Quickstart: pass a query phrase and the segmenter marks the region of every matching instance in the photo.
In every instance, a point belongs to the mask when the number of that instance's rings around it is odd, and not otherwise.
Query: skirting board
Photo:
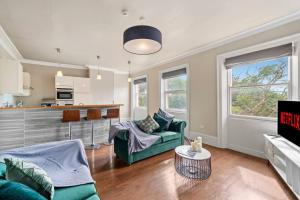
[[[263,151],[259,151],[252,149],[248,148],[233,144],[229,144],[228,147],[228,148],[233,150],[236,151],[250,155],[261,158],[266,159],[265,153]]]
[[[188,135],[189,140],[190,139],[193,139],[197,137],[197,136],[201,136],[202,138],[203,143],[206,144],[217,147],[219,147],[218,142],[218,138],[214,136],[209,135],[197,132],[190,131]]]

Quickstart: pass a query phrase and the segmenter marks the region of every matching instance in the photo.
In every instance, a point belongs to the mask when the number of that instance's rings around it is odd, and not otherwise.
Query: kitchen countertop
[[[49,107],[39,106],[32,106],[14,107],[0,107],[0,111],[3,110],[13,110],[20,109],[18,110],[27,109],[72,109],[72,108],[76,109],[93,108],[104,108],[119,107],[124,105],[122,104],[97,104],[95,105],[78,105],[60,106],[53,106]]]

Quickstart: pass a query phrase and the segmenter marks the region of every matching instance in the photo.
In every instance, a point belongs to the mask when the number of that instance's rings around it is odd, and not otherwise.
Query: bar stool
[[[107,115],[103,118],[108,119],[110,119],[110,127],[111,125],[111,119],[116,118],[118,118],[120,123],[120,110],[119,108],[113,108],[111,109],[107,109]]]
[[[76,122],[80,121],[80,110],[63,110],[63,117],[62,122],[66,123],[67,121],[69,124],[69,139],[72,140],[71,124],[72,122]]]
[[[98,109],[88,109],[87,112],[87,117],[85,119],[89,121],[91,121],[92,129],[92,141],[91,145],[85,147],[88,149],[96,149],[100,148],[100,144],[95,144],[94,133],[94,120],[100,120],[101,118],[101,111]]]

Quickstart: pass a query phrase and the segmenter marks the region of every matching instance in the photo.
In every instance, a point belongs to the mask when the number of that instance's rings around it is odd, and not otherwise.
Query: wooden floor
[[[101,149],[93,151],[87,151],[90,166],[93,177],[96,181],[96,186],[102,200],[195,200],[277,200],[283,200],[296,199],[287,187],[281,180],[274,170],[269,166],[265,160],[260,159],[229,150],[225,150],[207,146],[206,147],[212,154],[212,174],[208,180],[204,181],[195,181],[189,180],[177,174],[174,168],[174,151],[170,151],[133,164],[130,167],[117,160],[114,154],[112,146],[102,146]]]

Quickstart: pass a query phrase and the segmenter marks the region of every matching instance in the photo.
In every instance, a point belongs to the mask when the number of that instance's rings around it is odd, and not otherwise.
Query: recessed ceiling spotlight
[[[125,9],[124,8],[121,12],[123,16],[128,16],[128,11]]]

